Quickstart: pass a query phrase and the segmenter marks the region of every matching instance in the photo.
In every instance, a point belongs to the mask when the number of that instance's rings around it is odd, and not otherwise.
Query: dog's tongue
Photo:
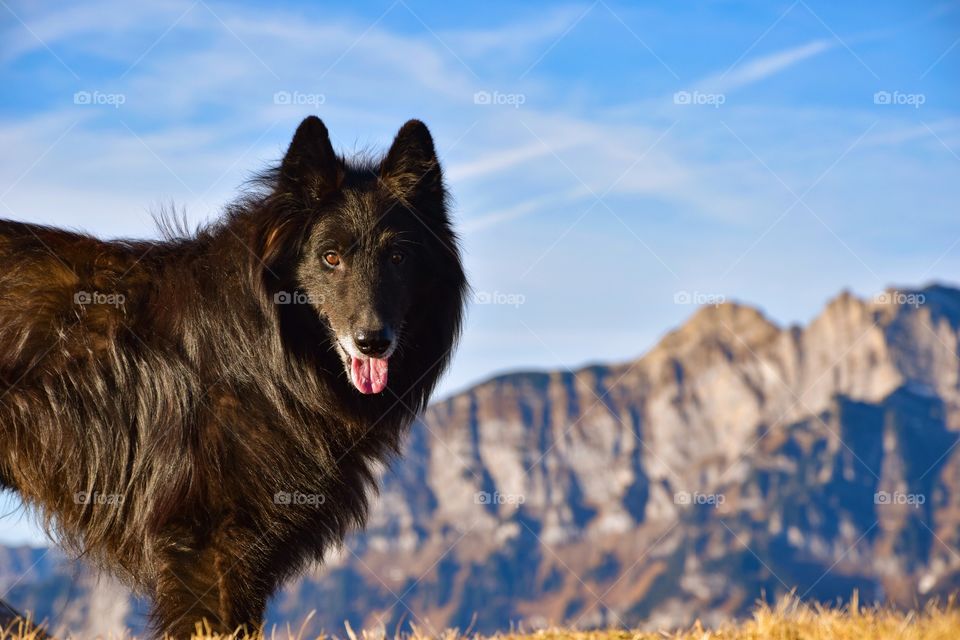
[[[374,394],[382,392],[387,383],[388,367],[388,361],[384,359],[366,358],[362,359],[354,357],[351,363],[351,375],[354,386],[363,394]]]

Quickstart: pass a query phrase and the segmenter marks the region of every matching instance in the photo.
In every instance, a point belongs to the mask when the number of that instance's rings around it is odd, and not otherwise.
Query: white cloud
[[[539,10],[537,14],[526,20],[485,29],[459,30],[441,31],[439,35],[459,52],[469,57],[492,56],[499,58],[510,52],[518,54],[535,45],[540,45],[563,34],[583,13],[584,7],[569,6],[549,9],[545,14]]]
[[[714,93],[727,93],[774,76],[801,62],[837,47],[837,40],[819,39],[807,43],[748,60],[723,72],[709,77],[698,84],[701,90]]]
[[[582,143],[584,141],[567,137],[553,142],[549,145],[536,141],[516,147],[497,150],[475,158],[468,162],[453,165],[445,172],[451,181],[463,181],[506,171],[516,166],[551,155],[556,152]]]
[[[533,214],[548,207],[567,205],[592,194],[586,187],[577,187],[559,193],[547,194],[524,200],[497,210],[489,212],[477,217],[470,218],[460,223],[458,229],[464,233],[468,233],[480,231]]]

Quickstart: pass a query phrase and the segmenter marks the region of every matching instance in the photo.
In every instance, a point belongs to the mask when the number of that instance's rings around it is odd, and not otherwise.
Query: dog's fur
[[[197,232],[156,242],[99,240],[81,233],[0,220],[0,482],[39,510],[56,539],[127,580],[152,599],[155,629],[182,638],[204,617],[219,632],[260,625],[268,597],[290,576],[340,542],[349,529],[363,525],[378,464],[397,452],[405,429],[426,404],[459,334],[466,282],[447,212],[447,196],[431,136],[419,120],[404,124],[383,160],[354,162],[335,155],[323,122],[312,116],[301,123],[280,166],[260,176],[245,196],[228,208],[222,220]],[[372,324],[391,333],[389,384],[381,393],[360,393],[350,379],[351,334]],[[342,258],[336,268],[320,262],[332,246]]]

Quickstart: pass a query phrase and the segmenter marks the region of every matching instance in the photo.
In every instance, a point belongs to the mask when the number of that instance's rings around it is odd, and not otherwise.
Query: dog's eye
[[[332,251],[328,251],[323,254],[323,259],[326,264],[331,267],[335,267],[339,265],[341,261],[340,255],[336,252]]]
[[[397,265],[401,264],[405,260],[406,256],[402,251],[396,250],[391,253],[390,259],[392,264]]]

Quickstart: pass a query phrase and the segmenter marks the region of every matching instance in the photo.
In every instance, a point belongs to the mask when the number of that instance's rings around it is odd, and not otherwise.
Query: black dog
[[[69,548],[85,554],[152,597],[156,631],[188,636],[201,618],[223,633],[261,625],[266,600],[285,580],[364,523],[375,465],[398,452],[403,432],[427,402],[459,334],[467,284],[446,207],[447,196],[431,136],[421,121],[406,122],[381,162],[351,162],[334,154],[324,123],[312,116],[301,123],[280,166],[259,177],[250,193],[229,207],[222,220],[194,234],[173,235],[162,242],[104,241],[68,231],[0,220],[0,482],[39,508],[52,532]]]

